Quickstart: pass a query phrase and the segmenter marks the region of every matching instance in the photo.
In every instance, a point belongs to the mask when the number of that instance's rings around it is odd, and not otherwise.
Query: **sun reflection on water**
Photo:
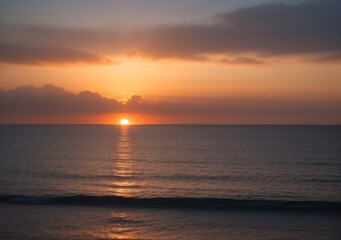
[[[129,129],[125,127],[121,127],[119,131],[120,131],[117,145],[116,150],[116,156],[115,161],[113,167],[113,174],[117,179],[113,183],[113,187],[111,191],[115,196],[132,197],[136,191],[136,183],[133,179],[134,175],[133,163],[130,146],[129,139]]]
[[[105,240],[114,239],[134,239],[138,240],[147,239],[152,239],[148,236],[147,229],[144,225],[144,223],[140,216],[135,214],[131,212],[113,211],[105,220],[103,225],[102,225],[93,232],[93,236],[97,239]]]
[[[110,184],[110,193],[115,196],[128,197],[132,197],[137,195],[137,190],[138,186],[134,179],[135,175],[133,158],[131,153],[131,149],[129,137],[129,128],[126,126],[120,126],[118,139],[115,151],[114,161],[112,167],[112,175],[113,177]],[[104,224],[99,228],[98,228],[94,234],[96,238],[101,239],[146,239],[146,228],[142,224],[141,220],[138,217],[131,213],[125,212],[119,212],[113,211],[110,217],[105,222],[108,224]]]

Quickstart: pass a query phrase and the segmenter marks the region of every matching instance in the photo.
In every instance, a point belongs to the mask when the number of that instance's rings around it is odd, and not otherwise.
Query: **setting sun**
[[[125,119],[122,119],[120,122],[121,125],[129,125],[130,123],[129,124],[129,120]]]

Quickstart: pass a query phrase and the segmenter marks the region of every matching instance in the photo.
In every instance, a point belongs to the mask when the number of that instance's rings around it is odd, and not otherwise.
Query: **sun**
[[[125,119],[122,119],[120,122],[121,125],[129,125],[130,123],[129,124],[129,120]]]

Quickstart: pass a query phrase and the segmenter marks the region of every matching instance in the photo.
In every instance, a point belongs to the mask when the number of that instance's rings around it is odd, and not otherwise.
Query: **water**
[[[48,125],[8,126],[2,125],[0,131],[0,238],[7,239],[339,239],[341,235],[339,228],[341,204],[341,126],[228,126],[210,125],[116,126]]]

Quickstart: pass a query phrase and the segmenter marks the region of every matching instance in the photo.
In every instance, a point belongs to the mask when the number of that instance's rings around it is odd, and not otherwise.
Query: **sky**
[[[116,124],[124,117],[134,124],[341,124],[341,1],[337,0],[170,0],[58,0],[1,0],[0,5],[0,124]]]

